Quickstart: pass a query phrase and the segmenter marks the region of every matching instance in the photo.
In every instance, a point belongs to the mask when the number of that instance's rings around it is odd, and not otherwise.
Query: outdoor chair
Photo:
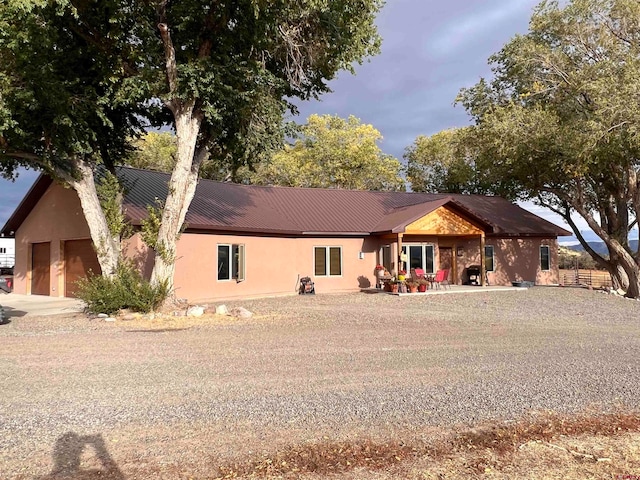
[[[438,270],[435,276],[434,281],[435,285],[438,290],[442,284],[445,288],[450,288],[450,285],[448,280],[449,274],[449,269],[441,269],[443,270]]]
[[[420,268],[411,268],[410,273],[410,274],[412,281],[416,282],[421,279],[425,277],[424,270]]]

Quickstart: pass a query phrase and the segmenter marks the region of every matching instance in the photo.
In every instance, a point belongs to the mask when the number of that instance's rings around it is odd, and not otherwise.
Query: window
[[[550,251],[549,246],[541,246],[540,249],[540,266],[542,271],[549,271],[550,269]]]
[[[228,245],[218,245],[218,267],[217,280],[229,280],[234,279],[239,282],[245,280],[245,246],[242,244],[232,244]]]
[[[409,271],[413,268],[423,269],[425,273],[434,273],[434,245],[410,244],[402,247],[402,253],[407,255],[407,271]]]
[[[493,272],[494,270],[494,247],[491,245],[487,245],[484,247],[485,267],[485,271],[488,272]]]
[[[341,247],[314,247],[314,268],[315,276],[342,276],[341,258],[342,260]]]

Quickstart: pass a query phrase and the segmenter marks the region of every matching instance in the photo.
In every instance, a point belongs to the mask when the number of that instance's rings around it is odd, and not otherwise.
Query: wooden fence
[[[565,286],[590,286],[595,288],[610,287],[612,286],[611,278],[608,272],[593,270],[560,270],[560,283]]]

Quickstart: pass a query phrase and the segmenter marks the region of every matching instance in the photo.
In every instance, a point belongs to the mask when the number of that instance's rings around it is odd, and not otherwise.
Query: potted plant
[[[404,281],[406,277],[406,270],[400,270],[398,273],[398,280],[400,281]]]
[[[399,287],[399,281],[395,279],[391,279],[388,283],[389,287],[390,286],[392,294],[393,293],[398,293]]]
[[[418,291],[421,292],[426,292],[428,288],[429,284],[428,280],[425,278],[420,278],[418,281]]]
[[[418,290],[418,286],[419,286],[418,282],[411,279],[409,279],[405,281],[405,283],[408,289],[409,293],[416,293]]]
[[[379,264],[377,264],[375,268],[375,273],[378,278],[383,277],[385,273],[385,268],[383,265]]]

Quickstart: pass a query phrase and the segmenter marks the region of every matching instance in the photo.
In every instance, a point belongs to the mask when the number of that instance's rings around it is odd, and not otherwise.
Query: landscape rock
[[[104,313],[101,313],[97,315],[97,318],[102,319],[110,318],[109,317],[109,315]]]
[[[229,315],[229,311],[226,305],[223,304],[216,307],[215,313],[218,315]]]
[[[194,307],[190,307],[187,311],[187,316],[192,317],[200,317],[205,314],[204,313],[205,311],[204,307],[200,306],[192,306]]]
[[[237,308],[233,308],[230,312],[231,315],[238,318],[251,318],[253,315],[253,313],[246,309],[242,307],[235,307]]]
[[[115,322],[116,320],[116,318],[112,317],[108,317],[104,318],[104,321],[107,322]]]

